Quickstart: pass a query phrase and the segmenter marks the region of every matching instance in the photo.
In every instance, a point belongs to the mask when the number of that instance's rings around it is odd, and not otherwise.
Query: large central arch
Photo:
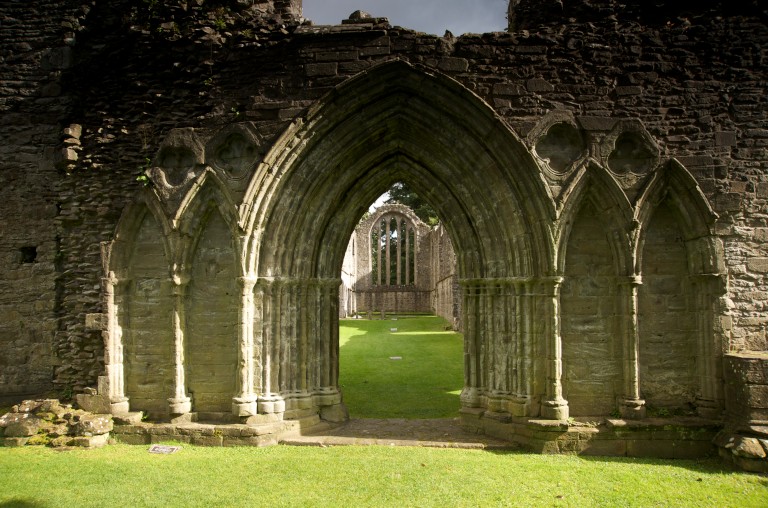
[[[397,181],[405,181],[432,204],[444,221],[457,252],[457,271],[464,287],[465,331],[465,380],[461,406],[522,416],[539,415],[539,402],[543,402],[545,416],[558,417],[565,403],[560,396],[557,330],[557,288],[550,226],[555,218],[555,207],[539,170],[525,146],[489,106],[456,81],[396,60],[370,70],[337,88],[283,135],[255,174],[245,198],[242,224],[246,237],[246,279],[255,284],[253,342],[260,365],[255,366],[259,412],[295,412],[315,406],[328,409],[341,403],[338,387],[337,291],[344,252],[354,227],[371,202]],[[242,398],[246,414],[254,396],[244,393]]]

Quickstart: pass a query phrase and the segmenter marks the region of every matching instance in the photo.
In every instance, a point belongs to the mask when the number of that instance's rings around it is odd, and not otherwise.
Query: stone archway
[[[341,264],[348,239],[367,205],[396,181],[404,181],[431,203],[445,223],[457,252],[457,271],[464,287],[465,329],[465,378],[461,406],[524,416],[538,415],[540,401],[547,416],[560,417],[565,404],[559,394],[556,346],[556,290],[559,279],[551,277],[553,255],[547,226],[554,218],[554,208],[536,164],[524,145],[485,103],[451,79],[418,70],[400,61],[382,65],[344,84],[280,139],[254,178],[245,200],[251,212],[244,218],[248,249],[247,270],[256,286],[253,345],[264,360],[257,384],[259,412],[298,414],[304,406],[327,408],[339,405],[336,292]],[[549,384],[536,377],[546,371]]]
[[[183,178],[167,179],[179,169],[175,162],[150,170],[155,184],[122,218],[113,242],[105,248],[104,306],[106,310],[106,388],[113,411],[143,410],[172,416],[193,413],[214,418],[297,419],[319,414],[330,421],[347,417],[338,384],[339,277],[349,237],[369,204],[395,182],[403,181],[432,204],[442,220],[456,252],[456,271],[461,285],[464,340],[464,380],[460,407],[466,423],[494,433],[496,421],[508,422],[513,416],[566,420],[570,409],[563,395],[563,379],[577,416],[618,410],[635,419],[645,414],[643,391],[665,404],[684,391],[702,414],[713,414],[722,407],[721,340],[718,318],[722,248],[711,233],[715,216],[690,174],[674,160],[649,169],[645,155],[639,164],[612,156],[622,132],[642,133],[641,126],[627,125],[589,150],[553,151],[532,134],[525,145],[484,101],[450,78],[396,60],[374,68],[342,84],[297,119],[272,146],[261,161],[253,157],[261,140],[247,123],[229,125],[205,141],[205,132],[186,128],[170,134],[163,149],[191,154]],[[660,372],[640,365],[666,354],[660,342],[675,337],[674,329],[649,326],[648,296],[684,303],[686,326],[673,352],[687,365],[685,375],[673,377],[680,389],[655,395],[648,379]],[[669,274],[645,255],[662,243],[670,231],[684,240]],[[576,140],[569,116],[551,115],[537,132],[549,140]],[[236,139],[244,156],[235,166],[220,156]],[[587,337],[579,314],[592,311],[594,302],[602,302]],[[553,154],[567,158],[554,164],[539,157]],[[648,273],[650,293],[641,288],[645,269]],[[583,263],[600,264],[598,272],[585,271]],[[668,281],[683,289],[665,293]],[[581,369],[584,364],[605,365],[605,369]],[[131,309],[153,309],[142,317]],[[678,309],[670,304],[668,321]]]

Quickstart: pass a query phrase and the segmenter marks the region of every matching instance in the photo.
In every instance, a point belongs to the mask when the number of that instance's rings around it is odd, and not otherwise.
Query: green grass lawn
[[[0,448],[0,507],[117,507],[321,506],[338,507],[394,506],[445,507],[461,506],[650,507],[768,507],[768,477],[734,471],[716,459],[698,461],[540,455],[517,452],[379,446],[331,447],[207,448],[185,445],[174,455],[150,455],[147,446],[114,445],[97,450],[58,451],[44,447]],[[432,418],[456,415],[462,381],[462,336],[445,331],[442,319],[429,317],[409,317],[391,321],[345,320],[341,328],[341,378],[345,399],[354,417],[409,417]],[[390,360],[391,356],[401,356],[403,360]]]
[[[596,506],[747,507],[768,507],[768,482],[765,476],[733,472],[717,461],[669,461],[642,459],[538,455],[513,452],[405,447],[333,447],[205,448],[186,445],[174,455],[151,455],[145,446],[114,445],[97,450],[56,451],[44,447],[0,448],[0,506],[41,507],[77,506],[81,507],[270,506],[399,506],[554,506],[587,507]]]
[[[463,339],[460,334],[445,330],[446,320],[432,316],[400,316],[395,320],[340,320],[340,385],[345,402],[352,418],[440,418],[457,416],[460,405],[459,397],[463,384]],[[394,360],[390,357],[401,357]]]

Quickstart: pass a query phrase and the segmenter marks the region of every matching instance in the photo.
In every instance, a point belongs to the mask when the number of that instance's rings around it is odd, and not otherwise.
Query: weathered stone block
[[[584,455],[607,456],[623,456],[627,454],[627,441],[615,439],[611,440],[594,439],[589,441],[584,444],[580,453]]]
[[[739,436],[732,442],[725,446],[731,450],[731,451],[735,456],[751,459],[762,459],[766,457],[766,452],[758,439],[750,437]]]
[[[77,425],[77,433],[81,434],[84,436],[94,436],[109,433],[113,428],[113,421],[111,415],[99,414],[82,415]]]
[[[438,67],[445,72],[467,72],[469,64],[468,60],[463,58],[449,57],[444,57],[439,60]]]
[[[4,447],[21,447],[26,445],[29,439],[28,437],[6,437],[0,439],[0,444]]]
[[[97,448],[102,447],[108,444],[110,437],[108,433],[106,434],[97,435],[91,436],[77,436],[72,438],[69,443],[69,446],[75,446],[87,448]]]
[[[91,413],[104,414],[109,414],[111,409],[111,404],[108,397],[101,395],[97,395],[77,394],[76,399],[77,405],[82,409]]]
[[[6,437],[27,437],[35,435],[41,429],[43,422],[41,419],[30,416],[29,417],[20,419],[9,423],[5,426],[4,435]]]
[[[222,446],[223,441],[223,437],[220,435],[212,435],[208,436],[202,435],[195,435],[191,437],[191,444],[202,446]]]
[[[528,91],[533,92],[549,92],[554,91],[554,86],[546,80],[539,78],[534,78],[526,81],[526,87]]]
[[[634,440],[627,440],[627,456],[634,457],[674,458],[674,442],[670,441],[635,440]]]
[[[758,273],[768,273],[768,257],[755,257],[747,260],[747,267],[750,271]]]
[[[115,436],[116,440],[122,443],[132,445],[145,445],[150,443],[149,435],[143,434],[127,434],[117,433]]]
[[[330,63],[325,63],[307,64],[306,67],[305,72],[308,77],[333,76],[337,75],[338,69],[338,64],[334,62],[328,62]]]

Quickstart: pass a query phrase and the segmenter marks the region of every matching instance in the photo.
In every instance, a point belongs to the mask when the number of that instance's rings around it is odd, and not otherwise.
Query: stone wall
[[[58,186],[61,176],[53,165],[64,133],[65,119],[73,101],[62,92],[62,77],[73,64],[72,40],[85,11],[69,2],[29,2],[22,4],[8,2],[0,6],[0,137],[0,289],[0,400],[21,400],[24,395],[44,393],[52,388],[54,379],[68,372],[77,372],[77,377],[99,369],[98,359],[93,352],[98,346],[83,343],[79,353],[67,354],[78,342],[54,343],[54,336],[62,330],[59,318],[64,302],[65,287],[60,278],[65,260],[60,250],[62,211]],[[80,288],[78,292],[91,294],[91,301],[98,300],[98,289]],[[68,355],[77,365],[72,369],[59,359]],[[68,382],[64,387],[71,388],[75,382]]]
[[[448,321],[455,330],[461,330],[461,296],[456,269],[456,257],[448,233],[443,225],[439,225],[430,231],[431,245],[431,268],[433,284],[431,288],[432,294],[432,312]]]
[[[249,384],[249,377],[211,382],[194,376],[195,367],[219,372],[235,357],[258,374],[252,388],[264,397],[264,407],[279,411],[281,386],[301,405],[302,386],[292,386],[292,356],[310,340],[323,361],[309,381],[323,403],[335,400],[331,319],[344,247],[364,208],[398,179],[406,179],[438,209],[456,241],[469,351],[496,351],[467,376],[466,406],[562,416],[561,387],[578,412],[606,412],[613,396],[639,406],[642,395],[662,406],[708,405],[716,415],[723,404],[723,352],[768,350],[766,333],[768,164],[765,77],[768,41],[765,12],[753,4],[721,12],[708,1],[649,16],[619,9],[615,15],[592,15],[594,4],[617,9],[616,2],[569,2],[563,16],[530,19],[509,33],[437,37],[391,27],[380,19],[331,27],[302,26],[294,14],[299,2],[279,6],[271,2],[164,2],[154,11],[138,1],[97,2],[88,10],[64,1],[2,4],[2,49],[2,82],[0,215],[2,223],[0,395],[55,389],[81,391],[105,374],[120,380],[123,361],[112,347],[116,321],[125,323],[125,340],[164,325],[167,343],[148,353],[172,360],[181,341],[172,317],[115,310],[120,299],[161,298],[163,309],[189,315],[193,337],[209,323],[237,323],[230,349],[208,363],[190,356],[193,391],[212,395],[204,411],[220,412],[227,382]],[[184,396],[178,367],[166,366],[135,399]],[[126,378],[134,393],[142,383],[139,348],[127,344]],[[132,257],[143,235],[166,238],[163,249]],[[247,343],[232,345],[261,320],[252,357]],[[230,330],[216,329],[215,344],[226,344]],[[583,387],[590,385],[599,401],[593,408]],[[308,316],[300,302],[322,307]],[[597,357],[600,372],[582,368]],[[590,332],[586,340],[575,339],[582,325]],[[531,1],[514,3],[530,14]]]
[[[344,318],[354,316],[357,312],[357,300],[355,290],[357,275],[357,245],[359,240],[357,232],[353,232],[351,236],[346,250],[341,272],[341,286],[339,290],[339,304],[340,318]]]
[[[768,472],[768,356],[764,353],[733,353],[725,356],[724,361],[726,400],[726,425],[715,441],[719,448],[720,455],[742,468],[757,472]]]

